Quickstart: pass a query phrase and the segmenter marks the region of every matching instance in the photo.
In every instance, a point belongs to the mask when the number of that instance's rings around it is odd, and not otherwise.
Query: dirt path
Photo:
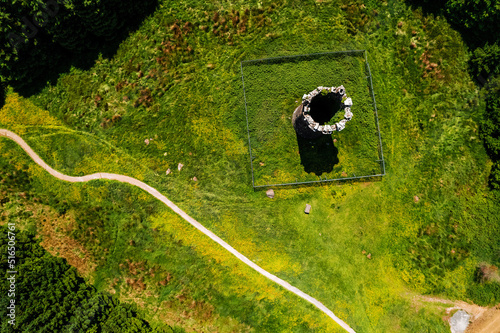
[[[444,311],[444,308],[447,315],[451,315],[452,311],[462,309],[471,315],[471,323],[465,333],[500,333],[500,304],[492,308],[482,307],[475,304],[471,304],[461,301],[454,301],[442,298],[422,295],[415,295],[412,299],[415,306],[420,307],[424,307],[426,303],[433,303],[442,305]]]
[[[251,261],[198,222],[183,211],[166,197],[154,188],[134,178],[122,175],[105,173],[97,173],[80,177],[69,176],[61,173],[52,168],[41,159],[21,137],[10,131],[5,129],[0,129],[0,136],[6,137],[14,141],[39,165],[56,178],[70,182],[84,182],[99,179],[103,179],[114,180],[136,186],[142,189],[161,201],[188,222],[213,240],[235,256],[241,261],[269,279],[295,294],[311,303],[327,315],[348,332],[355,333],[355,331],[339,318],[330,310],[320,302],[314,298],[294,287],[287,282],[273,275]]]
[[[488,310],[481,315],[481,317],[471,323],[466,332],[467,333],[500,333],[500,304],[497,308],[493,308]]]

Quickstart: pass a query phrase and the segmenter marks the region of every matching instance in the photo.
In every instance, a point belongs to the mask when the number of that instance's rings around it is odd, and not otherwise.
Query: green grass
[[[59,82],[29,99],[69,129],[57,133],[25,130],[28,142],[55,168],[73,174],[107,171],[141,177],[250,259],[314,297],[359,332],[444,332],[447,328],[440,311],[430,308],[416,312],[406,292],[432,293],[462,299],[492,291],[474,282],[475,265],[482,260],[498,265],[500,214],[497,199],[486,187],[490,164],[477,134],[477,119],[483,106],[466,68],[467,52],[459,36],[443,20],[414,13],[401,2],[355,4],[343,10],[334,2],[280,1],[274,9],[266,1],[262,4],[237,2],[167,1],[126,41],[112,59],[99,59],[90,71],[75,69],[61,76]],[[240,60],[348,49],[368,49],[387,165],[387,176],[376,182],[277,189],[274,201],[252,188],[240,67]],[[65,185],[30,166],[31,181],[36,194],[58,199],[46,204],[59,207],[64,200],[81,211],[81,231],[101,218],[100,231],[95,237],[84,233],[74,235],[97,253],[105,248],[98,244],[117,244],[113,256],[105,256],[95,274],[98,288],[111,288],[112,280],[129,274],[118,266],[126,258],[157,268],[164,274],[171,270],[182,283],[166,286],[149,283],[160,298],[129,295],[129,289],[117,290],[123,298],[136,300],[157,324],[162,322],[160,300],[170,300],[174,314],[191,313],[190,304],[174,298],[184,287],[185,297],[213,306],[212,317],[221,316],[219,321],[196,316],[182,319],[182,327],[261,332],[334,332],[339,328],[315,309],[267,282],[232,258],[183,221],[136,190],[113,182]],[[353,168],[364,167],[364,159],[377,154],[377,146],[365,139],[375,126],[361,59],[344,59],[353,71],[343,83],[354,102],[354,118],[338,136],[340,163],[349,174]],[[271,84],[272,80],[258,80],[258,66],[244,68],[253,71],[255,96],[250,106],[255,111],[262,101],[280,106],[259,116],[284,124],[280,129],[288,128],[296,100],[317,86],[331,83],[314,81],[318,74],[301,82],[286,79],[282,97],[257,91],[256,86]],[[264,140],[260,156],[265,157],[262,177],[282,177],[273,173],[279,169],[307,177],[297,156],[280,159]],[[246,31],[229,26],[222,37],[212,33],[216,8],[229,23],[232,8],[244,13],[246,7],[251,7]],[[286,156],[297,143],[296,138],[262,130],[263,139],[279,140],[275,151]],[[16,165],[31,164],[16,146],[1,139],[2,158]],[[310,63],[295,64],[266,64],[263,68],[300,78],[296,65],[309,69]],[[185,34],[181,43],[168,28],[176,19],[193,23],[194,30]],[[2,126],[15,129],[26,117],[9,112],[0,119]],[[441,77],[420,67],[423,53],[441,69]],[[164,59],[162,42],[179,43],[180,48]],[[102,217],[85,219],[85,211],[102,206]],[[352,146],[367,123],[364,145]],[[151,103],[140,103],[141,96],[150,94],[145,89],[151,90]],[[329,70],[333,82],[345,74]],[[306,203],[313,206],[310,216],[302,214]],[[272,116],[272,112],[286,112],[284,121]],[[213,283],[214,294],[206,293],[208,283]],[[185,165],[181,173],[175,171],[179,162]],[[106,122],[117,114],[122,120]],[[207,33],[196,26],[210,26]],[[136,248],[127,244],[136,238]],[[165,176],[167,167],[175,172]],[[332,61],[328,68],[340,66]],[[138,65],[144,76],[138,77]],[[148,146],[143,141],[152,138]]]
[[[243,63],[243,71],[253,162],[253,169],[255,177],[255,186],[280,183],[288,183],[318,180],[318,176],[330,179],[357,176],[367,176],[381,173],[378,150],[378,136],[376,127],[373,103],[370,93],[365,62],[363,53],[348,55],[340,53],[257,62]],[[332,135],[336,143],[331,140],[304,140],[297,137],[291,121],[293,111],[302,101],[302,95],[310,92],[320,86],[339,86],[344,84],[347,94],[355,101],[352,110],[355,115],[351,121],[346,124],[346,129]]]

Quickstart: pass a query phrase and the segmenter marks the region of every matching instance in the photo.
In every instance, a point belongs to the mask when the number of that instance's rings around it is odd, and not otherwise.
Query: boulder
[[[268,197],[272,199],[274,198],[275,194],[273,189],[270,189],[266,191],[267,198]]]
[[[451,331],[453,333],[464,333],[469,325],[469,321],[471,317],[468,313],[463,310],[459,310],[451,317],[449,322]]]

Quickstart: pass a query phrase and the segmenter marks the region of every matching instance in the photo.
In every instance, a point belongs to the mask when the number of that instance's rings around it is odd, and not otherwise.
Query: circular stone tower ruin
[[[338,87],[319,87],[302,97],[302,102],[295,110],[293,114],[292,121],[294,127],[298,135],[306,139],[315,139],[325,135],[330,135],[335,131],[340,131],[344,129],[347,122],[351,120],[353,115],[351,111],[352,103],[352,99],[346,96],[345,88],[342,85]],[[344,119],[334,124],[327,124],[330,120],[337,112],[341,112],[344,108]]]

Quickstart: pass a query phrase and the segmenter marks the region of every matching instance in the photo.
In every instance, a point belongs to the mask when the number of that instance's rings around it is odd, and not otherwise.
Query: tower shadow
[[[312,130],[304,116],[304,108],[301,104],[294,112],[292,122],[296,133],[301,163],[307,173],[313,173],[318,176],[333,171],[333,167],[339,163],[338,154],[338,150],[335,146],[333,140],[332,135],[327,135]],[[333,94],[324,95],[320,94],[313,97],[309,105],[310,109],[310,115],[314,121],[322,125],[329,122],[342,108],[341,103],[342,98],[340,94]]]
[[[303,138],[299,135],[297,135],[297,140],[301,162],[304,167],[305,172],[309,173],[313,173],[319,176],[324,173],[328,173],[332,171],[334,166],[339,163],[338,154],[338,150],[334,145],[332,135],[323,135],[316,139],[307,139]]]

